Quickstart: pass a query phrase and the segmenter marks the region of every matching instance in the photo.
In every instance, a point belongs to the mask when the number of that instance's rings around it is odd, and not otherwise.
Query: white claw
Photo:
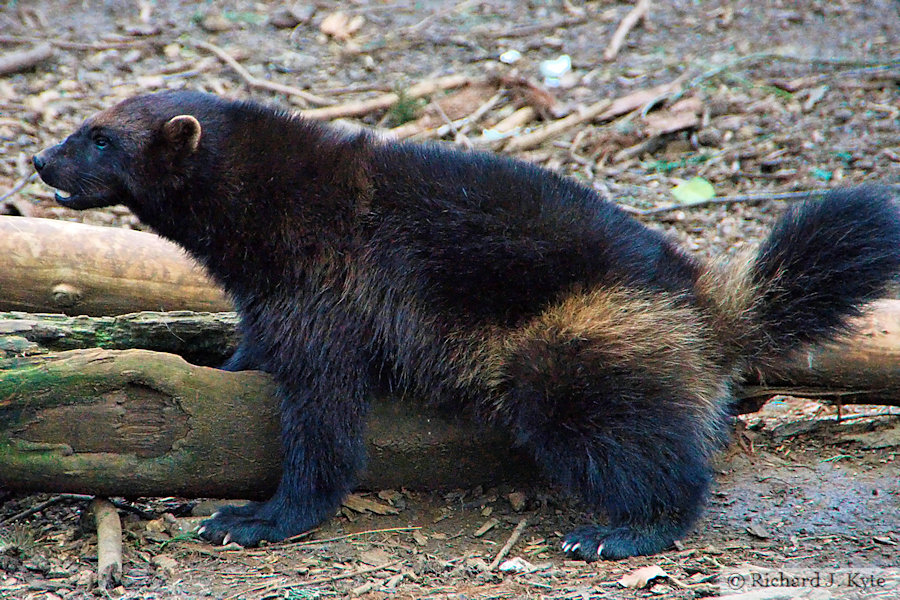
[[[231,537],[229,532],[224,538],[222,542],[222,544],[223,546],[228,545],[231,541]]]
[[[597,557],[600,558],[602,554],[602,551],[604,547],[604,544],[600,543],[597,549]]]
[[[219,517],[220,515],[220,511],[217,511],[211,515],[210,519],[215,519]]]
[[[568,552],[569,550],[570,544],[567,542],[563,542],[562,544],[562,548],[563,552]]]
[[[206,527],[205,526],[201,526],[197,531],[197,535],[201,535],[206,531]]]
[[[573,552],[577,551],[580,547],[580,542],[575,544],[571,547],[570,551]]]

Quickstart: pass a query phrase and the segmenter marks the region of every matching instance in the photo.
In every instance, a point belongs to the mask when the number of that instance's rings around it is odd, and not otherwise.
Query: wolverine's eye
[[[98,135],[93,138],[93,142],[96,147],[101,150],[106,149],[110,143],[109,138],[102,135]]]

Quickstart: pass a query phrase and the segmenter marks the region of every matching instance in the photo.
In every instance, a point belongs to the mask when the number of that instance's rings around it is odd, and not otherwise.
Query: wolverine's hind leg
[[[724,403],[727,391],[721,367],[715,366],[713,349],[694,310],[669,297],[615,289],[593,292],[569,300],[546,313],[507,342],[501,362],[501,398],[497,406],[498,416],[510,426],[518,442],[529,449],[548,474],[608,516],[608,526],[588,525],[565,536],[564,550],[586,560],[658,553],[686,532],[702,509],[710,479],[709,456],[724,438]]]

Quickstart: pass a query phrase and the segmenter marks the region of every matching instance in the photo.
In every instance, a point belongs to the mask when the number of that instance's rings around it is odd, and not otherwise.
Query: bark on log
[[[233,352],[239,340],[236,328],[238,317],[234,312],[200,313],[181,311],[163,313],[150,311],[110,317],[72,317],[56,314],[35,314],[19,312],[0,312],[0,358],[36,355],[62,351],[97,347],[107,349],[142,349],[178,354],[194,364],[205,365],[219,365]]]
[[[55,312],[78,315],[114,315],[149,310],[163,311],[186,310],[218,312],[232,310],[232,306],[222,291],[209,280],[200,268],[176,246],[155,235],[126,229],[93,226],[46,219],[19,217],[0,217],[0,311]]]
[[[114,351],[95,349],[0,361],[0,485],[17,490],[66,491],[111,496],[162,496],[263,497],[275,489],[280,471],[280,457],[278,404],[270,376],[257,372],[228,372],[191,365],[175,355],[138,350]],[[535,468],[526,460],[511,453],[508,438],[490,431],[474,436],[471,424],[454,422],[437,413],[410,408],[405,402],[377,400],[373,406],[367,438],[369,465],[360,483],[374,489],[404,487],[437,488],[521,480]]]
[[[184,312],[160,313],[148,312],[101,318],[73,317],[12,312],[0,314],[0,357],[25,356],[72,349],[96,347],[111,349],[138,348],[178,354],[195,364],[219,365],[234,350],[238,337],[234,329],[238,317],[233,313],[208,314]],[[882,300],[873,304],[870,311],[859,321],[857,332],[840,343],[813,348],[779,372],[766,373],[761,381],[756,381],[744,388],[738,408],[739,413],[755,412],[769,397],[780,394],[822,399],[834,403],[845,403],[897,405],[900,401],[900,300]]]
[[[874,303],[863,317],[857,321],[855,332],[839,342],[815,347],[803,353],[780,372],[765,373],[756,386],[745,387],[739,412],[753,412],[774,395],[788,395],[817,399],[834,404],[867,404],[900,406],[900,300],[884,299]]]

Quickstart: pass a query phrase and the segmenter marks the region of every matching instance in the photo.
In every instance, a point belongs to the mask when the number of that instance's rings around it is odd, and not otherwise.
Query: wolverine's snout
[[[35,168],[38,173],[40,173],[46,164],[46,149],[34,155],[32,161]]]

